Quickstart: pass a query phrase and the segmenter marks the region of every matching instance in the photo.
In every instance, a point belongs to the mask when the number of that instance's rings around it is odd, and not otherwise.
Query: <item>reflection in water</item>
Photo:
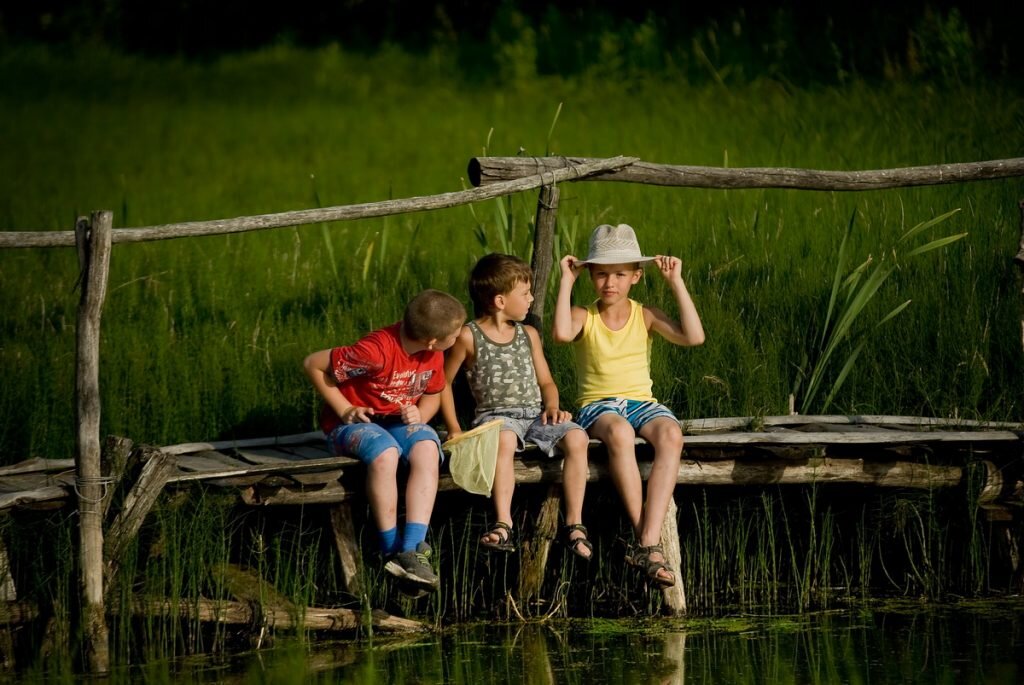
[[[636,683],[854,683],[1018,683],[1024,681],[1024,606],[1002,603],[981,613],[965,609],[934,611],[849,611],[785,617],[749,617],[722,619],[620,621],[600,620],[518,624],[478,624],[455,627],[436,635],[398,640],[346,643],[281,643],[275,648],[225,661],[151,664],[144,669],[114,675],[112,682],[300,683],[516,683],[543,684]]]

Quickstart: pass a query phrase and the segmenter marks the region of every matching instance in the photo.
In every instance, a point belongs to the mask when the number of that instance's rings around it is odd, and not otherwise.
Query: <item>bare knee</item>
[[[436,443],[429,440],[424,440],[414,444],[410,451],[408,456],[410,469],[419,472],[439,472],[440,458]]]
[[[391,447],[380,453],[368,466],[368,473],[375,475],[385,475],[394,474],[397,470],[399,456],[397,448]]]
[[[586,460],[589,446],[589,436],[581,429],[575,429],[568,432],[561,440],[559,446],[566,460],[573,461],[579,459]]]
[[[670,420],[664,420],[658,419],[651,427],[650,435],[644,435],[645,439],[654,447],[656,453],[662,453],[680,456],[684,443],[682,432],[677,422]]]

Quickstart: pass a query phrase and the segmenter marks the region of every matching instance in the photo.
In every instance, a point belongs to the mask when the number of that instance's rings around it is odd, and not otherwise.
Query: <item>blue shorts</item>
[[[581,408],[575,419],[578,424],[586,429],[590,428],[599,417],[607,413],[613,413],[626,419],[636,431],[652,420],[658,418],[665,417],[677,420],[673,412],[665,406],[657,402],[612,398],[607,398],[590,403]]]
[[[385,424],[371,423],[357,423],[340,425],[327,436],[328,449],[332,455],[352,456],[367,465],[374,461],[381,453],[390,448],[396,448],[401,460],[408,462],[408,455],[415,443],[423,441],[430,441],[436,444],[439,458],[443,463],[444,457],[438,435],[432,427],[426,424],[404,424],[400,422],[390,422]]]

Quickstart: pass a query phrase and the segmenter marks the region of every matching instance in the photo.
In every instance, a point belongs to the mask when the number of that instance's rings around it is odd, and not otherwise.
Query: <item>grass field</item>
[[[469,88],[445,78],[445,62],[392,53],[358,58],[332,48],[310,53],[281,48],[206,64],[144,61],[102,53],[77,60],[31,50],[0,57],[0,125],[7,153],[0,157],[0,228],[68,230],[76,215],[103,208],[114,210],[116,227],[235,216],[430,194],[462,188],[468,158],[481,154],[635,155],[650,161],[678,164],[867,169],[1021,156],[1024,137],[1024,95],[1011,87],[988,83],[942,87],[900,82],[798,90],[776,81],[696,88],[663,77],[608,83],[595,79],[518,81],[506,88]],[[603,221],[636,226],[645,251],[679,254],[709,337],[696,351],[655,347],[656,393],[686,417],[779,413],[818,345],[843,231],[854,215],[847,267],[881,259],[908,227],[956,208],[962,210],[921,239],[967,232],[965,240],[901,263],[854,328],[868,341],[830,411],[1020,418],[1023,403],[1019,288],[1009,259],[1017,246],[1017,207],[1024,181],[1012,180],[860,194],[769,190],[715,191],[591,183],[564,186],[559,218],[561,243],[583,253],[590,228]],[[238,235],[115,247],[104,319],[101,377],[104,431],[156,443],[311,429],[317,402],[299,367],[307,352],[347,341],[399,317],[405,299],[425,286],[447,289],[465,299],[466,270],[479,255],[510,244],[523,257],[529,252],[536,193],[432,213]],[[59,248],[0,252],[0,460],[70,455],[73,445],[72,413],[76,259],[73,249]],[[567,349],[548,350],[568,405],[573,397],[572,370]],[[650,277],[635,293],[643,301],[667,305],[664,285]],[[860,337],[842,344],[823,378],[827,387]],[[873,323],[906,299],[910,307],[875,331]]]

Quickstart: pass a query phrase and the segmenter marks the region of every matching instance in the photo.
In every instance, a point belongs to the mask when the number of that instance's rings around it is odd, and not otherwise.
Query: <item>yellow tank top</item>
[[[581,337],[574,342],[577,369],[578,403],[581,407],[598,400],[609,398],[631,399],[641,401],[654,401],[650,368],[651,339],[644,321],[643,305],[630,299],[631,312],[625,326],[617,331],[610,330],[601,319],[596,302],[589,306]]]

